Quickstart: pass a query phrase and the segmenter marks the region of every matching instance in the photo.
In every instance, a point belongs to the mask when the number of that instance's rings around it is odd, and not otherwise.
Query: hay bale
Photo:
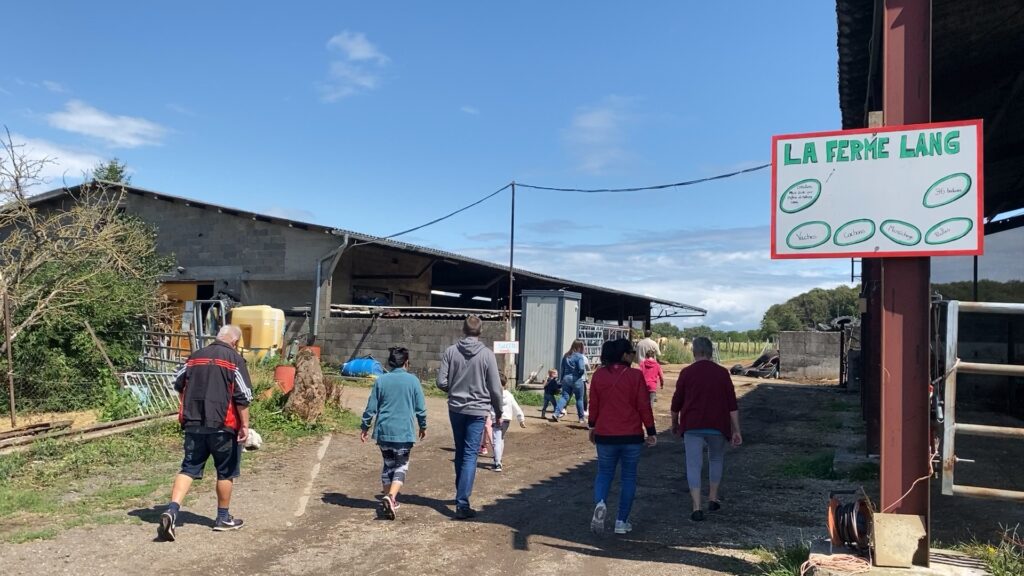
[[[295,415],[306,422],[315,422],[323,412],[327,394],[324,378],[320,364],[312,350],[304,349],[298,353],[295,363],[296,370],[295,385],[283,410],[287,413]]]

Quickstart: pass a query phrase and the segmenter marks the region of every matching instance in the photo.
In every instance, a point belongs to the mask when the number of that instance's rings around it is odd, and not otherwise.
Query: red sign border
[[[771,260],[835,258],[864,258],[954,256],[982,255],[984,251],[984,195],[983,128],[981,119],[932,123],[914,124],[868,128],[779,135],[772,135],[771,204]],[[778,201],[777,176],[777,153],[779,140],[784,140],[845,135],[886,133],[913,130],[923,130],[954,127],[971,127],[975,127],[977,142],[977,249],[961,250],[940,250],[867,252],[778,254],[776,243],[776,222]]]

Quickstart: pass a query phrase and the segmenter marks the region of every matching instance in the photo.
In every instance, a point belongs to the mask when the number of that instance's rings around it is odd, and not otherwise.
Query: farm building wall
[[[321,357],[324,362],[337,366],[351,359],[371,355],[383,364],[387,361],[389,347],[403,345],[410,350],[411,370],[421,378],[436,378],[441,356],[445,349],[459,340],[462,336],[463,319],[393,318],[376,317],[370,318],[343,318],[334,317],[325,319],[321,325],[318,343],[321,347]],[[502,321],[484,321],[481,341],[493,350],[493,341],[505,339],[506,324]],[[305,334],[308,329],[303,319],[289,318],[287,342],[297,335]]]
[[[137,216],[157,229],[157,248],[160,252],[173,255],[184,271],[175,273],[173,281],[215,282],[214,291],[227,293],[245,304],[267,304],[284,309],[310,305],[313,300],[316,262],[343,243],[342,238],[324,232],[290,227],[277,222],[269,222],[141,195],[127,194],[124,202],[127,213]],[[332,303],[350,304],[355,296],[385,296],[395,305],[426,306],[430,304],[431,258],[375,246],[366,246],[346,249],[331,280]]]
[[[838,379],[840,375],[840,344],[841,334],[837,332],[780,332],[779,337],[780,377],[785,378],[818,379]]]

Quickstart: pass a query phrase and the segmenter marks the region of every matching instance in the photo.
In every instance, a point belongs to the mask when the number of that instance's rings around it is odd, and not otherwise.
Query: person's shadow
[[[447,501],[414,494],[402,493],[399,499],[400,503],[405,505],[427,507],[448,518],[454,518],[454,513],[451,509],[452,501]],[[329,492],[323,494],[321,499],[324,503],[352,509],[380,509],[380,504],[376,501],[352,497],[341,493]]]
[[[211,518],[180,509],[176,516],[175,526],[178,527],[186,525],[197,525],[211,528],[215,528],[215,520]],[[166,506],[161,505],[148,508],[143,508],[132,510],[127,513],[128,516],[135,517],[146,523],[153,524],[158,524],[162,513],[166,510]],[[155,537],[153,541],[161,541],[159,537]]]
[[[329,492],[323,494],[321,500],[327,504],[356,509],[376,509],[380,507],[379,501],[351,497],[343,493]]]

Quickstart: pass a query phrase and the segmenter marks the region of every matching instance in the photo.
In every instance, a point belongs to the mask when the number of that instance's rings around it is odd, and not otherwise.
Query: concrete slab
[[[930,555],[931,565],[927,568],[914,566],[909,568],[895,568],[871,566],[868,571],[859,573],[869,576],[988,576],[989,573],[984,562],[957,551],[938,549],[931,549]],[[812,543],[810,555],[810,559],[825,562],[833,555],[832,545],[826,541]],[[815,565],[806,572],[805,576],[849,576],[850,572],[846,570],[836,569]],[[848,554],[846,549],[835,549],[834,554]]]

